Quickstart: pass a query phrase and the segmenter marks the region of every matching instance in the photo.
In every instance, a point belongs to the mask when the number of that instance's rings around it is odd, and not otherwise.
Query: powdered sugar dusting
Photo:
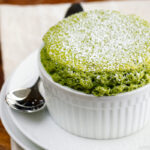
[[[124,70],[138,67],[138,65],[144,63],[147,58],[150,58],[150,25],[145,21],[135,16],[127,15],[129,16],[122,15],[118,12],[114,11],[101,11],[96,10],[96,11],[85,12],[74,15],[60,22],[55,26],[50,29],[44,38],[45,43],[47,46],[47,50],[51,58],[56,60],[60,63],[86,71],[91,71],[120,70]]]

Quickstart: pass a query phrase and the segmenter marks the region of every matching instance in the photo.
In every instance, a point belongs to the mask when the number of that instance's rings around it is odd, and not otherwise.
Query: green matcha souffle
[[[60,84],[88,94],[92,94],[96,96],[104,96],[115,95],[123,92],[127,92],[145,85],[150,82],[150,23],[134,15],[123,15],[118,12],[114,11],[94,10],[95,11],[83,12],[79,13],[71,16],[61,21],[56,25],[50,28],[48,32],[44,36],[43,40],[45,45],[41,51],[41,61],[45,69],[55,82],[60,83]]]

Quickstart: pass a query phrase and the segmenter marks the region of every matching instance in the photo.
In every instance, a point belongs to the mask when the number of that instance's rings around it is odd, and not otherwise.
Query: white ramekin
[[[116,95],[118,96],[108,96],[98,97],[91,95],[82,93],[67,87],[61,85],[53,81],[49,74],[46,72],[41,63],[40,59],[40,55],[38,55],[38,61],[40,76],[43,82],[44,88],[45,98],[47,105],[47,107],[54,121],[60,126],[66,130],[76,135],[89,138],[100,139],[112,139],[121,137],[129,135],[143,128],[145,124],[149,121],[150,117],[150,84],[132,91]]]

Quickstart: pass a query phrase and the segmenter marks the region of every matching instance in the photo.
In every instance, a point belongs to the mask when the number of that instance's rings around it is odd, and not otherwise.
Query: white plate
[[[101,150],[99,149],[108,150],[150,150],[150,124],[145,127],[144,129],[137,133],[133,135],[124,138],[113,140],[94,140],[78,137],[71,134],[65,131],[56,125],[52,120],[50,116],[46,110],[33,114],[29,114],[19,113],[10,109],[9,110],[9,114],[14,123],[22,133],[32,141],[45,149],[56,150]],[[8,91],[15,88],[21,87],[25,87],[33,84],[35,81],[38,75],[37,60],[37,51],[36,51],[27,58],[16,70],[11,79],[10,83],[8,87]]]
[[[9,134],[23,149],[28,150],[42,150],[41,148],[36,145],[24,136],[17,128],[14,124],[11,118],[9,117],[8,112],[8,107],[4,100],[7,83],[6,81],[1,91],[0,98],[0,114],[2,122],[5,127],[5,128]]]

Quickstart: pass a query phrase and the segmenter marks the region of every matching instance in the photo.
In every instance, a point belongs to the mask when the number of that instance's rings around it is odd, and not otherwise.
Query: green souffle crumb
[[[45,69],[49,74],[55,82],[60,83],[60,84],[88,94],[92,94],[96,96],[106,96],[115,95],[119,93],[126,92],[136,89],[149,83],[150,81],[150,24],[146,21],[134,15],[123,15],[118,12],[114,11],[94,10],[95,11],[83,12],[79,13],[71,16],[61,21],[56,25],[50,28],[46,34],[44,35],[43,40],[45,45],[41,51],[41,61]]]

